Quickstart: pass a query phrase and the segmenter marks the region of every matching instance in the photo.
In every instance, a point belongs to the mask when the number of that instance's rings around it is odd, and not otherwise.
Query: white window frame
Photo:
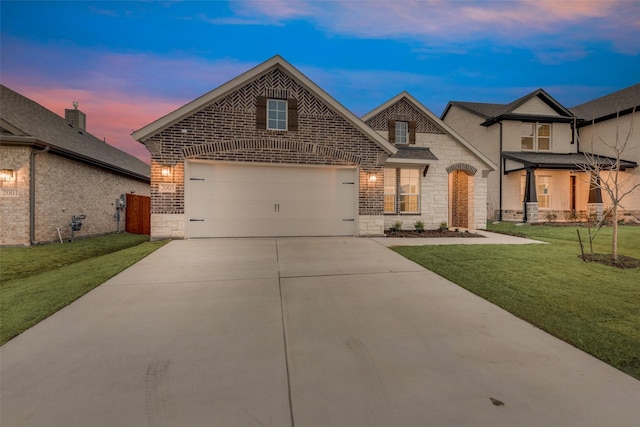
[[[521,138],[521,151],[542,151],[547,152],[551,151],[552,143],[552,123],[532,122],[521,122],[521,132],[520,130]],[[523,138],[531,138],[531,148],[523,148]],[[548,149],[540,149],[540,139],[548,139]],[[540,131],[542,126],[548,126],[549,132],[548,136],[544,135],[540,135]],[[530,127],[532,131],[530,135],[524,135],[523,130],[525,126]]]
[[[419,215],[421,211],[421,183],[420,168],[414,168],[390,167],[385,169],[385,174],[384,193],[385,199],[389,196],[393,196],[393,212],[386,209],[387,203],[384,203],[384,213],[387,214]],[[417,210],[412,210],[402,209],[402,206],[407,206],[408,202],[405,200],[409,198],[416,198],[415,206]],[[393,183],[389,185],[388,181],[389,176],[393,176]],[[404,191],[408,185],[409,189],[413,188],[416,192]],[[410,171],[412,176],[405,176]],[[409,183],[402,180],[409,178]],[[416,182],[411,182],[414,178]]]
[[[405,121],[395,121],[395,144],[409,144],[409,123]]]
[[[278,99],[267,99],[267,129],[277,131],[286,131],[288,128],[288,104],[286,100]]]

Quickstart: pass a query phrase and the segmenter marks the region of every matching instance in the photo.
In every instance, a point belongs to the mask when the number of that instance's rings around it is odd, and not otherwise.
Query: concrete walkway
[[[338,238],[222,239],[174,241],[10,342],[1,347],[1,426],[16,426],[368,426],[636,426],[640,417],[640,382],[537,329],[382,246],[377,239]]]
[[[388,247],[395,246],[412,246],[435,245],[454,245],[463,244],[467,245],[486,244],[548,244],[544,242],[531,239],[496,233],[480,230],[471,231],[484,237],[448,237],[436,238],[432,237],[428,238],[400,238],[388,237],[374,238],[374,240]]]

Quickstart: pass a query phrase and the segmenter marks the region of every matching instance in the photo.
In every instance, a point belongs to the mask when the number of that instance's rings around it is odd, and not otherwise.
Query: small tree
[[[632,143],[633,125],[635,110],[635,106],[631,113],[631,121],[628,132],[624,135],[620,135],[619,111],[616,118],[616,129],[615,140],[610,142],[598,137],[606,151],[610,151],[611,156],[595,154],[594,138],[595,132],[595,122],[592,122],[593,129],[591,141],[591,153],[583,153],[586,159],[585,164],[577,165],[583,172],[590,174],[590,184],[592,188],[597,188],[608,195],[611,202],[610,210],[613,223],[612,240],[612,260],[617,262],[618,224],[618,208],[624,208],[622,201],[627,196],[640,188],[640,179],[633,183],[633,178],[638,178],[638,170],[625,177],[621,166],[623,154]],[[606,216],[603,214],[603,221]]]

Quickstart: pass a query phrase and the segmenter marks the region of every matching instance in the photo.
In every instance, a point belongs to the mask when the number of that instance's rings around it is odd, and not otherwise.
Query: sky
[[[0,82],[60,115],[76,101],[87,116],[87,132],[149,163],[150,155],[130,134],[268,59],[277,53],[359,117],[406,90],[439,117],[449,101],[508,103],[541,87],[565,107],[572,107],[640,82],[640,0],[629,0],[295,0],[167,1],[0,1]]]

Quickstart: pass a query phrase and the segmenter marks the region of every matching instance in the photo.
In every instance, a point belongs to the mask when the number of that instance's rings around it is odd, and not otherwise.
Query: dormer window
[[[402,121],[395,121],[395,144],[408,144],[408,122]]]
[[[551,148],[551,124],[543,123],[521,123],[521,149],[524,151],[549,151]]]

